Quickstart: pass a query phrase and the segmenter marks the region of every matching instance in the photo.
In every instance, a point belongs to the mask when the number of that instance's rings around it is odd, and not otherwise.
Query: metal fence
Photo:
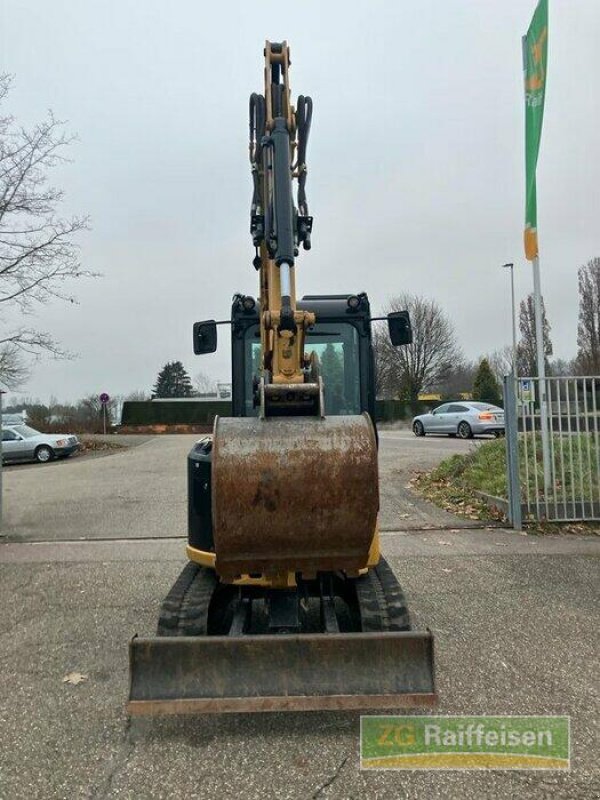
[[[517,378],[508,375],[504,381],[509,497],[509,517],[515,527],[519,528],[523,517],[554,521],[600,520],[600,376],[565,377],[550,377],[545,379],[545,401],[544,405],[540,379],[535,377]]]

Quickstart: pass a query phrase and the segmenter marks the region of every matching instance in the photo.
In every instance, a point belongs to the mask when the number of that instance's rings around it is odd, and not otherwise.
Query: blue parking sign
[[[521,379],[519,382],[519,397],[522,403],[530,403],[535,401],[534,382],[530,379]]]

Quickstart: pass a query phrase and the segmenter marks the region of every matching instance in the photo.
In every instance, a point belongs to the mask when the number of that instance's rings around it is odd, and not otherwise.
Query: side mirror
[[[216,351],[217,347],[217,329],[215,320],[208,320],[194,323],[193,328],[193,348],[196,355],[212,353]]]
[[[388,314],[388,326],[391,342],[393,346],[398,346],[411,344],[413,340],[409,311],[400,311],[398,312],[392,312]]]

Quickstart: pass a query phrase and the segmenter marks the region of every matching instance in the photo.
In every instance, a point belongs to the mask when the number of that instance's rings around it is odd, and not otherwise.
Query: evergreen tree
[[[320,359],[321,373],[323,377],[323,381],[332,385],[337,384],[342,384],[344,367],[343,364],[343,354],[340,349],[336,348],[333,343],[327,343],[321,355]]]
[[[339,344],[335,347],[333,343],[327,343],[320,357],[320,369],[323,380],[325,408],[327,414],[340,414],[345,404],[344,397],[344,368],[343,353]]]
[[[481,401],[500,406],[502,403],[499,386],[487,358],[483,358],[480,363],[474,379],[472,392],[474,400]]]
[[[191,397],[193,394],[191,380],[184,367],[181,361],[175,361],[166,363],[159,373],[153,391],[153,396],[158,398]]]
[[[262,377],[262,353],[260,344],[257,342],[252,343],[252,376]]]

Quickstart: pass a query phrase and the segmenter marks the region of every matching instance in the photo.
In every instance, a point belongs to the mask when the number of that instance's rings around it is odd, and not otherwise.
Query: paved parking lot
[[[20,465],[7,469],[4,478],[4,535],[23,541],[77,539],[174,537],[186,535],[186,455],[198,437],[194,435],[143,437],[141,445],[128,447],[113,455],[93,459],[75,458],[45,465]],[[380,523],[382,530],[391,530],[459,524],[461,520],[420,501],[405,488],[415,468],[427,469],[454,452],[463,452],[477,444],[440,437],[417,439],[408,431],[383,430],[380,436],[381,507]],[[122,440],[131,446],[131,436]]]
[[[551,772],[361,773],[358,768],[358,714],[336,713],[213,716],[128,723],[124,710],[127,693],[127,641],[134,633],[153,634],[159,603],[184,563],[181,536],[185,531],[185,437],[161,437],[122,454],[49,468],[14,470],[6,475],[6,513],[12,540],[0,547],[0,798],[203,798],[228,796],[250,798],[406,798],[600,797],[597,745],[600,648],[597,628],[600,539],[577,537],[533,537],[500,530],[461,530],[455,519],[415,499],[405,487],[413,466],[429,467],[446,454],[472,445],[445,439],[416,440],[403,432],[385,431],[381,441],[383,548],[405,588],[417,624],[431,627],[436,637],[440,713],[571,714],[573,735],[573,769],[569,775]],[[87,676],[76,686],[62,681],[70,672]],[[29,512],[18,507],[23,498],[30,501]]]

